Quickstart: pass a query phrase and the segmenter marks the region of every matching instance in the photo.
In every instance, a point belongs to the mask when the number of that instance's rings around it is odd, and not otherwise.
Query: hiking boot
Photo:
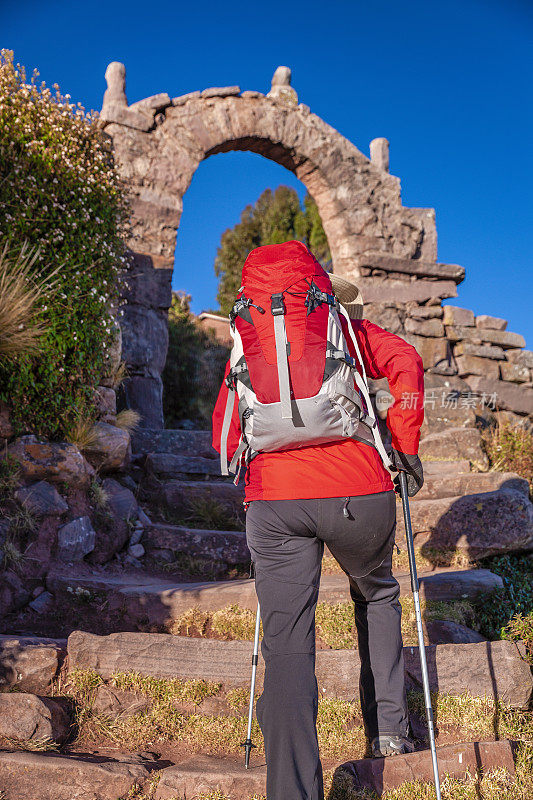
[[[376,758],[380,758],[410,753],[414,752],[414,744],[409,738],[404,736],[382,735],[371,740],[371,757]]]

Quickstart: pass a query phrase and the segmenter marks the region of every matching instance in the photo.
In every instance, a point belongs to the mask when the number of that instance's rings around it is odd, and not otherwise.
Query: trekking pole
[[[399,479],[405,526],[411,581],[411,586],[413,594],[422,674],[424,695],[434,778],[436,793],[436,800],[441,800],[441,795],[436,748],[433,716],[426,656],[419,598],[419,585],[416,566],[414,545],[409,506],[407,480],[405,471],[399,469]]]
[[[251,685],[249,707],[247,733],[247,737],[245,742],[241,746],[245,748],[245,769],[249,769],[249,761],[252,748],[256,747],[252,742],[251,736],[255,690],[257,666],[258,662],[259,637],[260,627],[260,605],[258,601],[257,607],[255,627],[254,644],[252,659],[252,664]]]

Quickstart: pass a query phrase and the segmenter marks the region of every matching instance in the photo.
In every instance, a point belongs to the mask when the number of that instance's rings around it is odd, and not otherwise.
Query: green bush
[[[184,420],[190,420],[198,427],[210,428],[211,423],[211,415],[223,377],[225,364],[229,355],[229,348],[219,343],[211,332],[204,331],[197,325],[189,307],[190,297],[182,293],[174,292],[168,316],[169,344],[165,368],[163,374],[163,404],[166,428],[178,427]]]
[[[510,621],[517,615],[530,615],[533,611],[533,555],[527,554],[511,554],[499,556],[492,556],[478,562],[478,566],[489,569],[503,578],[504,587],[481,597],[476,602],[476,628],[485,636],[490,639],[508,638],[507,627]]]
[[[37,305],[37,315],[46,331],[38,355],[19,355],[12,364],[0,364],[0,398],[10,405],[15,432],[31,431],[53,438],[61,437],[74,419],[93,415],[94,387],[98,384],[114,329],[113,311],[117,303],[119,278],[125,257],[121,231],[125,216],[125,205],[107,138],[98,126],[97,118],[71,103],[69,95],[63,97],[56,85],[53,92],[43,84],[37,85],[37,72],[28,82],[23,68],[14,65],[12,53],[2,50],[0,57],[0,247],[7,242],[11,253],[17,254],[26,244],[39,250],[33,268],[35,282],[43,281],[58,268],[52,298],[42,297]]]

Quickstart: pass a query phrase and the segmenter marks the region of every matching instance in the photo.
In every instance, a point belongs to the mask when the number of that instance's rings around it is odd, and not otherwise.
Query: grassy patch
[[[528,480],[531,490],[533,490],[533,433],[518,424],[505,423],[485,432],[483,437],[485,447],[491,466],[492,470],[515,472]]]
[[[20,466],[16,460],[10,455],[6,453],[0,460],[0,502],[4,502],[8,499],[11,499],[18,485],[21,474]]]
[[[515,641],[519,640],[523,641],[526,647],[526,657],[529,663],[533,665],[533,611],[526,615],[518,614],[511,619],[504,630],[505,637]]]
[[[162,679],[143,675],[133,672],[121,672],[113,674],[109,684],[119,689],[139,693],[158,701],[170,701],[174,700],[199,704],[207,697],[219,694],[221,688],[220,684],[202,680]]]
[[[212,633],[225,640],[253,640],[255,629],[255,611],[242,608],[237,605],[231,605],[214,612],[204,611],[197,608],[191,608],[174,621],[170,629],[171,633],[185,635],[208,636]],[[316,628],[317,636],[325,645],[334,649],[349,649],[356,646],[356,636],[353,605],[351,601],[333,604],[327,603],[318,603],[316,610]],[[421,601],[421,610],[425,621],[440,620],[450,620],[473,628],[477,625],[474,606],[468,601],[461,600],[448,602],[438,601]],[[402,633],[405,645],[417,645],[417,637],[414,604],[411,597],[401,598],[402,612]]]

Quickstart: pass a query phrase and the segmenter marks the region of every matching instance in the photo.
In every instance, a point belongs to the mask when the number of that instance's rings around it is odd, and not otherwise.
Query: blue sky
[[[532,265],[533,177],[532,136],[532,68],[533,4],[528,0],[384,0],[377,2],[350,0],[270,2],[192,3],[127,0],[74,4],[56,0],[0,0],[0,42],[30,69],[38,67],[44,80],[55,83],[88,108],[101,108],[106,64],[115,59],[126,63],[127,93],[130,102],[164,90],[172,96],[214,85],[238,84],[243,89],[268,91],[273,71],[280,63],[292,67],[294,87],[304,103],[368,154],[369,140],[380,135],[391,142],[391,172],[401,178],[404,205],[436,207],[440,261],[463,264],[468,272],[455,304],[509,319],[509,329],[522,333],[533,348]],[[266,188],[284,183],[304,190],[291,173],[253,153],[232,153],[214,156],[201,164],[186,195],[176,251],[175,287],[191,292],[195,311],[214,306],[216,290],[213,262],[222,231],[238,221],[241,210]]]

